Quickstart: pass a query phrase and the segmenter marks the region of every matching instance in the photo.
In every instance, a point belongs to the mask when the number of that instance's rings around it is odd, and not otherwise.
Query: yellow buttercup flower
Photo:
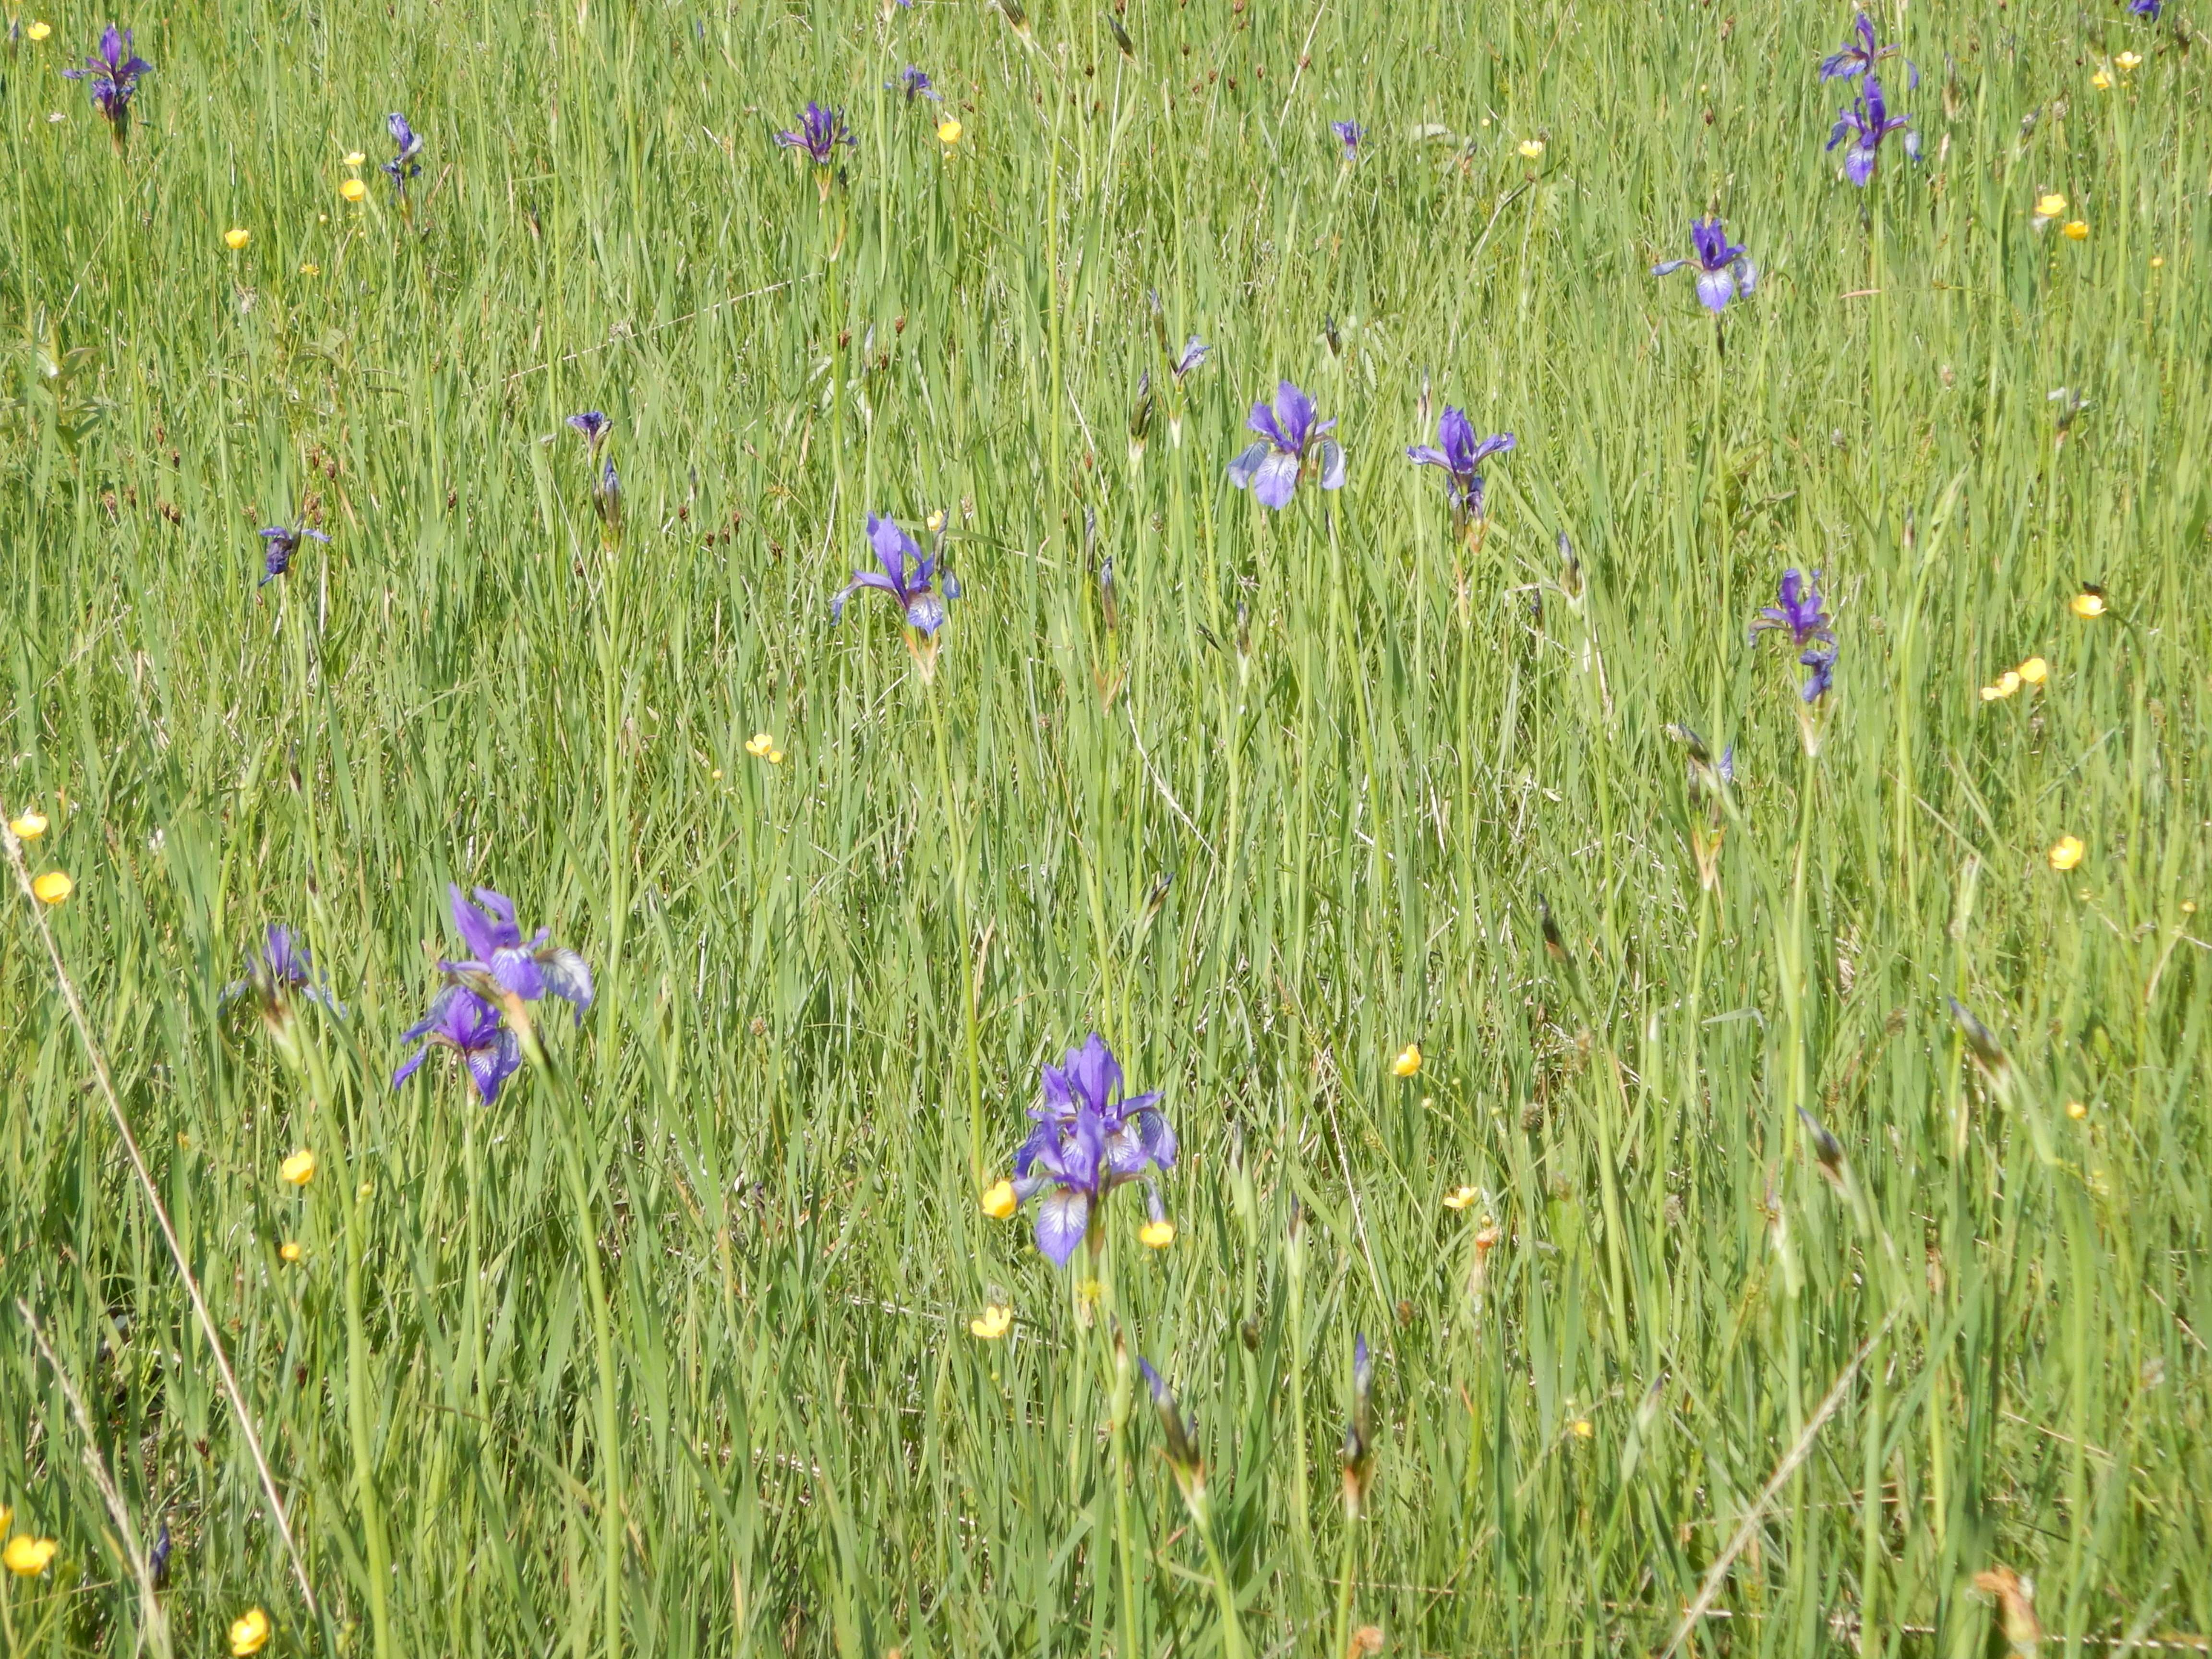
[[[27,1534],[9,1540],[0,1557],[8,1569],[21,1577],[35,1577],[46,1571],[58,1551],[58,1543],[54,1539],[33,1537]]]
[[[343,158],[343,165],[349,167],[359,167],[366,161],[365,153],[356,150],[349,153]]]
[[[2092,75],[2091,81],[2093,87],[2100,91],[2110,89],[2113,83],[2112,76],[2106,70],[2100,68]]]
[[[281,1260],[289,1264],[295,1264],[302,1260],[305,1253],[302,1246],[296,1241],[288,1240],[280,1246],[278,1253]]]
[[[223,240],[227,246],[234,252],[243,250],[250,242],[252,233],[245,228],[233,228],[224,233]]]
[[[775,741],[769,732],[763,731],[757,733],[746,742],[745,748],[748,753],[756,757],[766,757],[775,747]]]
[[[2149,263],[2152,269],[2161,269],[2166,262],[2163,256],[2154,256]]]
[[[2022,683],[2022,677],[2016,670],[2007,670],[1999,677],[1996,685],[2002,697],[2008,697],[2018,691]]]
[[[2068,205],[2068,199],[2063,194],[2053,191],[2039,196],[2035,204],[2035,213],[2045,218],[2055,218],[2064,211]]]
[[[231,1652],[234,1659],[242,1659],[257,1653],[268,1644],[272,1633],[271,1623],[266,1613],[258,1606],[251,1608],[231,1624],[228,1632]]]
[[[1011,1181],[1002,1178],[995,1182],[981,1194],[980,1202],[983,1212],[994,1218],[1004,1219],[1010,1218],[1016,1212],[1018,1205]]]
[[[9,827],[19,840],[27,842],[35,840],[44,835],[49,826],[49,821],[43,814],[33,808],[11,822]]]
[[[311,276],[318,276],[321,273],[319,265],[313,263],[304,263],[298,268],[301,275]]]
[[[34,43],[43,41],[52,34],[52,26],[47,22],[42,20],[33,21],[27,27],[25,33],[27,39]]]
[[[2084,1103],[2077,1099],[2068,1102],[2064,1109],[2069,1118],[2077,1121],[2085,1119],[2087,1115],[2087,1109]]]
[[[2131,71],[2139,66],[2142,61],[2141,55],[2132,51],[2124,51],[2115,56],[2114,64],[2124,71]]]
[[[2062,228],[2062,234],[2069,240],[2079,241],[2085,240],[2089,234],[2089,228],[2086,222],[2079,219],[2067,222]]]
[[[1423,1060],[1422,1052],[1418,1043],[1410,1043],[1396,1055],[1392,1063],[1392,1074],[1401,1079],[1413,1077],[1421,1070]]]
[[[1577,1418],[1571,1425],[1572,1433],[1578,1438],[1588,1439],[1594,1437],[1594,1426],[1590,1420],[1585,1418]]]
[[[2086,854],[2086,846],[2080,838],[2070,834],[2063,836],[2050,847],[2047,856],[2052,869],[2061,872],[2071,872],[2080,865]]]
[[[2105,596],[2100,588],[2085,585],[2069,603],[2069,608],[2077,617],[2086,620],[2096,619],[2105,615],[2107,608]]]
[[[785,757],[785,751],[779,748],[770,750],[766,757],[771,764],[781,764]]]
[[[2030,657],[2021,663],[2016,672],[2019,678],[2028,684],[2039,686],[2046,682],[2050,668],[2045,659],[2038,655]]]
[[[1517,148],[1519,155],[1527,161],[1534,161],[1540,158],[1545,152],[1546,145],[1543,140],[1532,138],[1521,142]]]
[[[1470,1206],[1480,1195],[1477,1188],[1470,1185],[1461,1185],[1444,1195],[1443,1201],[1445,1206],[1455,1211],[1462,1211]]]
[[[74,882],[69,875],[60,871],[50,871],[36,878],[33,884],[33,895],[41,902],[50,906],[58,905],[68,898],[74,890]]]
[[[1999,700],[2005,695],[1998,685],[1993,684],[1986,684],[1980,688],[1979,696],[1985,703]]]
[[[986,1304],[981,1316],[969,1321],[969,1330],[974,1336],[985,1340],[996,1340],[1005,1336],[1012,1324],[1012,1312],[1009,1307],[998,1304]]]
[[[1162,1249],[1171,1244],[1176,1236],[1176,1228],[1171,1221],[1164,1218],[1149,1220],[1140,1226],[1139,1235],[1140,1242],[1151,1249]]]
[[[963,138],[964,130],[963,125],[957,118],[948,118],[938,125],[936,131],[940,142],[948,148],[957,145]]]
[[[283,1160],[278,1172],[283,1181],[298,1187],[303,1187],[313,1180],[317,1171],[319,1162],[312,1150],[301,1148]]]
[[[939,532],[945,527],[946,517],[945,509],[941,508],[932,509],[926,520],[927,526],[933,534]]]
[[[339,185],[338,192],[343,199],[349,203],[358,204],[366,198],[367,187],[363,181],[356,178],[349,178]]]

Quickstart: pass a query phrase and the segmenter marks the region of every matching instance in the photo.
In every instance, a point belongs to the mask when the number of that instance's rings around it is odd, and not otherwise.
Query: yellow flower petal
[[[289,1184],[304,1188],[315,1176],[318,1166],[316,1156],[311,1150],[301,1148],[285,1158],[280,1165],[279,1177]]]
[[[2100,68],[2092,74],[2091,82],[2094,88],[2100,91],[2109,89],[2113,84],[2112,78],[2109,72]]]
[[[1985,702],[1994,702],[2002,698],[2004,694],[1996,684],[1988,684],[1980,688],[1979,696]]]
[[[2130,71],[2139,66],[2142,61],[2141,55],[2132,51],[2124,51],[2115,56],[2114,64],[2124,71]]]
[[[2016,672],[2020,679],[2029,684],[2040,686],[2047,681],[2049,672],[2049,665],[2045,659],[2039,655],[2024,659],[2020,665]]]
[[[68,874],[58,870],[46,872],[35,878],[33,884],[33,891],[38,899],[51,906],[60,904],[72,894],[75,884]]]
[[[1396,1055],[1392,1063],[1393,1074],[1401,1079],[1414,1076],[1420,1071],[1423,1062],[1422,1052],[1418,1043],[1410,1043]]]
[[[281,1260],[289,1264],[295,1264],[304,1258],[304,1248],[296,1241],[288,1241],[281,1245],[278,1253]]]
[[[2070,609],[2077,617],[2087,620],[2098,618],[2105,614],[2107,607],[2105,597],[2100,589],[2085,586],[2070,602]]]
[[[995,1182],[982,1194],[980,1202],[983,1212],[994,1218],[1004,1219],[1012,1217],[1018,1206],[1011,1181],[1002,1178]]]
[[[2052,869],[2062,872],[2070,872],[2079,866],[2086,854],[2086,846],[2080,838],[2069,834],[2062,836],[2050,847],[2047,856]]]
[[[272,1629],[269,1615],[258,1606],[251,1608],[231,1624],[228,1632],[231,1652],[234,1659],[245,1659],[260,1650],[270,1639]]]
[[[1589,1419],[1576,1419],[1571,1425],[1571,1431],[1577,1438],[1590,1439],[1594,1435],[1594,1426]]]
[[[0,1559],[10,1571],[23,1577],[35,1577],[46,1571],[58,1551],[58,1542],[52,1539],[21,1535],[9,1540],[3,1552],[0,1552]]]
[[[313,276],[320,275],[320,266],[313,263],[303,263],[299,268],[300,275]]]
[[[1470,1206],[1480,1195],[1477,1188],[1470,1185],[1462,1185],[1446,1194],[1443,1200],[1446,1207],[1456,1211],[1463,1210]]]
[[[349,153],[343,158],[344,165],[349,167],[359,167],[366,161],[365,153],[356,150]]]
[[[2069,199],[2063,194],[2053,191],[2039,196],[2035,204],[2035,212],[2046,218],[2055,218],[2066,210]]]
[[[49,821],[43,814],[33,809],[26,811],[23,815],[11,821],[9,827],[19,840],[27,842],[35,840],[44,835],[49,826]]]
[[[1171,1221],[1162,1218],[1148,1221],[1140,1226],[1139,1236],[1140,1242],[1152,1249],[1162,1249],[1171,1244],[1176,1236],[1176,1228]]]
[[[243,250],[250,242],[252,233],[245,228],[233,228],[224,233],[223,240],[227,246],[234,252]]]
[[[52,34],[52,26],[45,21],[35,21],[27,26],[25,31],[27,38],[34,43],[43,41]]]
[[[350,178],[339,184],[338,192],[343,199],[350,203],[357,204],[363,200],[367,193],[367,185],[358,178]]]
[[[2077,1121],[2085,1119],[2087,1115],[2087,1108],[2080,1099],[2068,1102],[2064,1109],[2069,1118]]]
[[[765,757],[775,745],[774,739],[769,732],[763,731],[757,733],[746,742],[745,747],[748,753],[757,757]]]
[[[1540,139],[1532,138],[1522,141],[1517,147],[1519,155],[1526,160],[1533,161],[1540,158],[1545,152],[1546,147],[1545,143]]]
[[[986,1304],[981,1316],[969,1321],[970,1334],[985,1340],[995,1340],[1003,1337],[1011,1328],[1012,1321],[1011,1308],[998,1304]]]
[[[942,143],[949,148],[957,144],[963,137],[964,131],[963,125],[957,118],[948,118],[937,125],[937,135]]]
[[[1996,684],[1996,688],[2001,696],[2008,698],[2018,691],[2024,678],[2017,671],[2008,669],[2000,676]]]
[[[2062,234],[2069,239],[2079,241],[2086,240],[2089,234],[2089,228],[2085,221],[2073,220],[2062,226]]]
[[[771,764],[781,764],[785,757],[785,753],[781,748],[771,750],[766,757]]]

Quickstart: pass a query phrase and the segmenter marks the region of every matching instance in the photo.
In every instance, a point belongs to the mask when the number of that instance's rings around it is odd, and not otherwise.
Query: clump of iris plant
[[[1875,22],[1863,9],[1856,14],[1853,27],[1856,39],[1821,61],[1818,76],[1823,81],[1838,78],[1853,78],[1872,72],[1880,60],[1898,54],[1901,49],[1896,45],[1878,46]],[[1917,68],[1907,59],[1908,90],[1917,88],[1919,78]]]
[[[1406,453],[1415,465],[1436,467],[1444,473],[1456,532],[1463,535],[1476,533],[1486,520],[1484,481],[1479,470],[1482,462],[1491,455],[1512,450],[1517,442],[1514,434],[1504,433],[1478,438],[1472,422],[1462,410],[1447,404],[1439,419],[1437,445],[1408,447]]]
[[[1692,220],[1691,233],[1695,260],[1700,270],[1696,285],[1700,302],[1717,317],[1735,297],[1750,295],[1755,290],[1758,271],[1743,246],[1729,243],[1723,228],[1723,220],[1717,216],[1709,220]],[[1656,276],[1670,276],[1692,261],[1677,258],[1652,266],[1650,273]]]
[[[382,164],[381,169],[392,181],[397,195],[404,199],[408,182],[418,175],[422,170],[419,156],[423,148],[423,139],[414,131],[404,115],[395,112],[387,115],[387,128],[396,150],[394,159]]]
[[[1351,120],[1340,120],[1331,123],[1331,131],[1342,146],[1345,161],[1347,165],[1356,161],[1359,147],[1365,135],[1365,130],[1358,124]]]
[[[949,618],[945,600],[960,597],[960,586],[952,573],[940,570],[937,549],[925,555],[915,538],[889,517],[868,514],[866,535],[879,569],[856,568],[849,583],[832,597],[832,623],[840,620],[848,598],[864,588],[885,593],[898,605],[908,632],[908,645],[927,676],[933,672],[937,635]]]
[[[623,520],[621,483],[612,457],[601,455],[611,430],[611,420],[602,411],[588,410],[569,416],[565,423],[585,439],[592,509],[601,522],[603,543],[611,548],[620,541]]]
[[[1263,440],[1243,451],[1228,467],[1228,482],[1239,489],[1249,488],[1261,504],[1279,510],[1289,505],[1302,478],[1312,472],[1322,489],[1340,489],[1346,482],[1346,465],[1343,450],[1337,442],[1322,435],[1336,427],[1335,420],[1319,421],[1313,400],[1293,383],[1280,381],[1273,408],[1263,403],[1254,404],[1247,425]]]
[[[774,142],[780,147],[803,150],[816,166],[818,196],[826,203],[833,181],[832,166],[838,146],[854,147],[857,143],[841,111],[829,109],[811,100],[801,112],[797,128],[777,131]]]
[[[264,574],[257,586],[288,574],[306,538],[326,544],[331,540],[325,533],[304,525],[297,527],[275,526],[264,527],[258,532],[264,544]]]
[[[1881,141],[1891,133],[1902,132],[1901,143],[1908,159],[1917,161],[1920,152],[1919,136],[1905,115],[1890,115],[1879,77],[1870,71],[1864,75],[1863,91],[1851,106],[1842,108],[1826,149],[1832,150],[1848,136],[1853,140],[1844,158],[1844,173],[1858,187],[1869,185],[1876,173]]]
[[[130,106],[142,76],[151,72],[153,65],[134,54],[131,31],[120,29],[111,24],[103,32],[98,51],[87,56],[82,66],[63,71],[66,78],[88,81],[90,98],[98,114],[109,124],[113,147],[119,153],[125,148],[130,120]]]
[[[1103,1039],[1093,1032],[1081,1048],[1066,1051],[1062,1066],[1042,1067],[1042,1102],[1030,1112],[1034,1127],[1015,1157],[1010,1193],[1016,1206],[1040,1195],[1034,1228],[1037,1247],[1055,1266],[1065,1267],[1087,1237],[1094,1252],[1103,1245],[1103,1230],[1093,1226],[1106,1196],[1115,1188],[1172,1169],[1178,1152],[1175,1133],[1158,1107],[1158,1092],[1125,1097],[1121,1068]]]
[[[449,984],[440,992],[424,1018],[403,1033],[401,1041],[422,1045],[393,1072],[393,1088],[403,1086],[435,1048],[442,1048],[459,1054],[484,1106],[494,1105],[502,1085],[523,1063],[520,1045],[515,1030],[503,1022],[498,1011],[470,988]]]
[[[1801,730],[1808,756],[1818,752],[1818,720],[1832,684],[1837,651],[1832,620],[1817,588],[1822,574],[1816,570],[1808,576],[1794,568],[1785,571],[1779,582],[1777,605],[1764,608],[1749,626],[1753,639],[1764,631],[1786,632],[1798,653],[1797,663],[1810,672],[1799,689]]]

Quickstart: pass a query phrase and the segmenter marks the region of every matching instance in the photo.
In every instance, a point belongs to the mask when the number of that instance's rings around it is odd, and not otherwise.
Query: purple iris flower
[[[1753,639],[1761,631],[1787,631],[1794,647],[1800,651],[1799,664],[1812,672],[1800,690],[1806,704],[1814,703],[1831,689],[1837,650],[1832,620],[1817,587],[1822,574],[1815,570],[1808,578],[1795,568],[1786,570],[1780,580],[1777,605],[1764,608],[1749,626]]]
[[[451,984],[441,991],[423,1019],[404,1033],[400,1041],[422,1044],[393,1072],[392,1087],[400,1088],[420,1067],[434,1047],[447,1048],[460,1054],[484,1105],[494,1105],[502,1083],[520,1067],[523,1058],[516,1033],[501,1022],[498,1011],[468,987]]]
[[[264,574],[257,586],[287,574],[302,544],[303,537],[328,544],[329,536],[310,527],[268,526],[259,531],[258,535],[264,542]]]
[[[1331,123],[1331,130],[1343,146],[1345,160],[1349,162],[1356,160],[1358,148],[1364,137],[1364,129],[1357,123],[1350,120],[1341,120]]]
[[[885,83],[887,88],[902,91],[908,103],[912,104],[917,96],[933,100],[941,100],[941,94],[933,89],[931,76],[917,66],[908,65],[896,82]]]
[[[620,479],[614,462],[611,457],[605,459],[592,483],[592,505],[608,536],[619,536],[622,522],[622,496]]]
[[[907,625],[926,636],[933,635],[948,620],[944,599],[960,597],[958,580],[948,571],[942,573],[943,599],[932,588],[939,574],[934,555],[925,555],[914,538],[890,518],[869,514],[866,534],[881,567],[879,572],[856,568],[852,581],[832,598],[832,621],[839,621],[848,597],[860,587],[886,592],[899,605]]]
[[[593,410],[567,416],[566,424],[584,438],[591,453],[595,456],[611,430],[611,421],[604,412]]]
[[[1340,445],[1321,435],[1336,427],[1335,420],[1317,421],[1315,404],[1303,391],[1287,380],[1280,383],[1272,411],[1267,404],[1255,404],[1247,426],[1264,440],[1242,452],[1228,468],[1229,483],[1239,489],[1249,487],[1261,504],[1278,510],[1288,505],[1302,477],[1310,468],[1318,470],[1321,488],[1340,489],[1346,481],[1346,459]]]
[[[1863,187],[1869,184],[1876,170],[1881,141],[1891,132],[1903,131],[1902,143],[1908,158],[1917,161],[1920,151],[1919,137],[1905,116],[1890,116],[1879,78],[1869,70],[1864,76],[1863,92],[1852,106],[1841,110],[1826,149],[1832,150],[1849,134],[1854,139],[1844,157],[1844,172],[1854,185]]]
[[[109,123],[117,143],[120,143],[128,124],[130,104],[142,75],[151,72],[153,66],[133,53],[131,30],[119,30],[112,24],[104,30],[98,52],[88,55],[82,66],[64,71],[65,78],[88,80],[92,101],[99,114]]]
[[[774,140],[778,146],[805,149],[816,164],[826,166],[833,160],[835,149],[840,143],[851,146],[856,143],[841,111],[830,110],[810,100],[802,113],[798,128],[777,132]]]
[[[1178,1148],[1173,1131],[1157,1106],[1158,1092],[1124,1097],[1121,1070],[1103,1039],[1094,1032],[1081,1049],[1068,1050],[1062,1066],[1042,1067],[1043,1102],[1030,1113],[1036,1127],[1015,1156],[1012,1186],[1019,1202],[1042,1192],[1034,1230],[1039,1248],[1056,1266],[1065,1266],[1085,1237],[1099,1202],[1115,1187],[1173,1167]]]
[[[1722,218],[1716,216],[1710,220],[1692,220],[1692,239],[1700,271],[1696,286],[1701,303],[1717,316],[1735,297],[1749,295],[1755,290],[1758,270],[1743,246],[1728,241]],[[1677,258],[1651,267],[1653,276],[1668,276],[1691,262]]]
[[[1190,337],[1182,352],[1172,366],[1172,373],[1178,383],[1202,362],[1213,348],[1196,335]]]
[[[342,1015],[343,1011],[317,979],[307,950],[283,924],[267,924],[262,945],[246,953],[244,978],[228,986],[222,994],[225,1001],[252,993],[267,1018],[281,1018],[293,994],[299,993]]]
[[[422,138],[414,131],[404,114],[394,112],[387,116],[387,128],[397,149],[394,160],[382,164],[382,169],[392,181],[395,189],[404,194],[407,182],[422,172],[418,155],[424,146]]]
[[[1863,10],[1857,12],[1853,27],[1857,40],[1823,60],[1819,68],[1820,79],[1851,78],[1873,71],[1880,59],[1898,53],[1899,46],[1877,45],[1875,27],[1870,16]],[[1917,67],[1907,59],[1908,89],[1917,88],[1919,78]]]
[[[2156,21],[2160,15],[2163,0],[2130,0],[2130,9],[2132,14],[2148,21]]]
[[[1446,406],[1439,420],[1437,446],[1412,446],[1405,453],[1415,465],[1435,466],[1445,471],[1455,513],[1468,520],[1479,520],[1484,517],[1484,482],[1477,469],[1489,455],[1514,449],[1516,441],[1514,434],[1505,433],[1477,439],[1472,422],[1458,407]]]
[[[550,994],[571,1002],[578,1022],[594,998],[590,968],[575,951],[549,945],[550,929],[541,928],[526,945],[512,900],[491,890],[477,888],[474,895],[483,908],[471,904],[458,884],[450,884],[449,895],[452,920],[471,956],[467,960],[439,962],[441,969],[456,977],[463,986],[486,995],[510,994],[529,1002]]]

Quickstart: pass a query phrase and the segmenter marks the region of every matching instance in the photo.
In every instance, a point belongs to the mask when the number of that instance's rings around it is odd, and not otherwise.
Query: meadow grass
[[[1370,1626],[1390,1653],[1660,1651],[1711,1575],[1698,1651],[1969,1655],[2039,1629],[2069,1652],[2212,1629],[2204,949],[2212,228],[2203,39],[2112,5],[1898,8],[1886,80],[1925,142],[1857,191],[1821,147],[1847,87],[1814,77],[1850,22],[1840,7],[1133,0],[1124,57],[1100,7],[790,3],[176,3],[120,21],[151,63],[122,155],[64,67],[108,20],[70,3],[6,48],[4,300],[14,341],[0,439],[5,815],[46,814],[22,867],[76,880],[52,908],[9,886],[0,1013],[0,1495],[54,1563],[0,1585],[10,1653],[215,1652],[257,1604],[279,1654],[1328,1654]],[[1132,1191],[1066,1273],[976,1202],[1026,1129],[1040,1066],[1097,1029],[1177,1127],[1169,1249],[1140,1248]],[[598,1002],[486,1110],[441,1057],[400,1092],[387,1079],[438,979],[448,881],[497,887],[592,962]],[[829,621],[872,511],[944,526],[962,588],[929,677],[874,594]],[[1271,514],[1224,482],[1249,404],[1286,377],[1340,422],[1350,482]],[[1808,757],[1790,649],[1745,630],[1787,566],[1825,571],[1841,654]],[[295,1063],[226,987],[268,920],[300,929],[344,1014],[301,1003]],[[298,1543],[299,1574],[101,1090],[98,1052],[230,1359]],[[1490,464],[1487,532],[1455,537],[1437,476],[1405,461],[1448,402],[1520,442]],[[1714,325],[1685,278],[1648,275],[1711,210],[1759,262],[1759,289]],[[1197,1419],[1210,1510],[1192,1523],[1130,1362],[1145,1356]],[[1347,1521],[1337,1468],[1358,1334],[1375,1352],[1372,1497]],[[845,109],[857,138],[828,191],[771,138],[810,97]],[[626,530],[603,538],[570,413],[609,412]],[[304,516],[331,537],[263,586],[258,528]],[[1670,723],[1735,753],[1724,805],[1693,787]],[[392,109],[427,141],[404,204],[378,172]],[[1991,702],[1978,689],[2034,654],[2049,678]],[[133,1569],[165,1525],[173,1547],[158,1595]],[[2054,190],[2087,237],[2030,221]],[[1216,347],[1178,386],[1162,347]],[[912,62],[945,101],[884,88]],[[1949,997],[1994,1033],[1978,1063]]]

